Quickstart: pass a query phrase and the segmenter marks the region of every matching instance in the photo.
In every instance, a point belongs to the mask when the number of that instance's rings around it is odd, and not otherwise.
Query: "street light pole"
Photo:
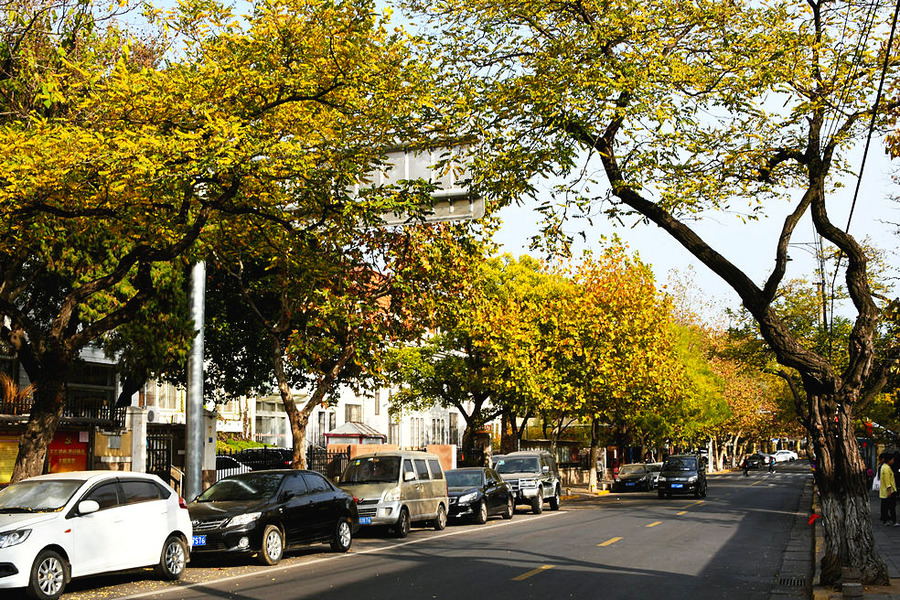
[[[203,373],[205,301],[205,281],[206,275],[205,262],[200,261],[192,267],[190,292],[191,317],[197,332],[192,343],[188,361],[187,380],[185,466],[186,474],[182,496],[190,501],[203,491],[202,482],[204,422],[203,415]]]

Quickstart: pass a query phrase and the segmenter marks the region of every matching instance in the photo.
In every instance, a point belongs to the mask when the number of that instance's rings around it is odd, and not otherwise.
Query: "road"
[[[564,502],[560,511],[533,515],[520,508],[513,520],[492,519],[485,526],[452,524],[443,532],[415,528],[409,538],[398,540],[380,533],[362,532],[348,555],[334,555],[323,544],[291,553],[277,567],[258,567],[249,559],[214,565],[192,562],[182,581],[174,585],[156,581],[150,570],[73,581],[65,600],[147,599],[162,600],[213,598],[237,600],[334,599],[481,599],[572,598],[608,600],[663,597],[676,600],[731,599],[768,599],[778,582],[783,554],[799,504],[803,487],[811,478],[807,462],[780,465],[777,473],[753,472],[747,478],[738,473],[709,476],[709,497],[659,500],[654,493],[614,494],[590,498],[583,496]]]

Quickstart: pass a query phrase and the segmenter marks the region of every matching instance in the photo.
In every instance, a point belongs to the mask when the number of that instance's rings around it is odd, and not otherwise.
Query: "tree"
[[[887,121],[884,107],[871,105],[884,70],[887,90],[895,85],[895,65],[886,59],[889,13],[876,7],[823,0],[764,3],[661,2],[563,3],[423,0],[412,4],[433,17],[443,39],[440,48],[452,69],[444,80],[466,99],[453,105],[472,106],[487,146],[497,149],[498,160],[482,170],[498,197],[535,190],[533,174],[582,173],[582,180],[562,187],[564,210],[583,208],[621,220],[633,214],[674,239],[737,292],[782,367],[782,374],[794,389],[796,409],[813,443],[826,538],[822,570],[824,583],[837,582],[843,566],[858,568],[865,583],[887,583],[887,568],[874,548],[864,467],[855,443],[854,408],[881,388],[896,355],[876,353],[876,335],[881,309],[868,284],[868,260],[862,244],[833,218],[832,185],[847,169],[846,154],[871,126],[883,133]],[[855,316],[846,349],[847,366],[838,367],[795,335],[774,308],[786,274],[789,244],[804,216],[810,220],[817,235],[837,247],[844,257],[842,271]],[[715,212],[738,211],[745,222],[782,212],[780,234],[773,244],[771,272],[760,285],[727,256],[728,241],[717,251],[692,222]],[[593,165],[599,166],[609,195],[591,191]],[[591,162],[578,169],[582,157]]]
[[[207,237],[222,231],[240,232],[249,217],[283,224],[326,220],[332,215],[355,218],[348,189],[364,178],[388,146],[399,144],[409,115],[428,113],[427,85],[416,75],[429,69],[411,60],[405,34],[389,31],[367,1],[272,0],[253,4],[247,17],[235,20],[229,8],[214,2],[188,0],[169,12],[147,8],[144,22],[126,3],[112,2],[107,9],[84,2],[15,2],[6,4],[0,34],[0,101],[3,105],[0,139],[0,247],[2,335],[36,386],[30,417],[20,443],[13,481],[39,473],[64,407],[64,383],[81,350],[119,330],[122,335],[138,335],[121,328],[146,316],[151,301],[167,291],[186,265],[208,253]],[[343,176],[327,182],[342,193],[334,204],[302,203],[316,196],[298,194],[293,182],[311,182],[324,164]],[[402,194],[372,194],[367,212],[405,207]],[[340,170],[351,142],[356,169]]]

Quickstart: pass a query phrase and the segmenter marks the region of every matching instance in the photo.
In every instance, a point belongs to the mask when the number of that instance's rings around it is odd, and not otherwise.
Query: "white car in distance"
[[[83,471],[42,475],[17,482],[0,491],[0,589],[24,588],[28,596],[37,600],[57,600],[71,578],[135,568],[153,566],[161,579],[172,580],[180,578],[188,560],[192,535],[191,521],[184,500],[156,476],[141,473],[106,471]]]
[[[794,461],[798,459],[798,455],[796,452],[789,450],[784,449],[776,451],[773,456],[776,462]]]

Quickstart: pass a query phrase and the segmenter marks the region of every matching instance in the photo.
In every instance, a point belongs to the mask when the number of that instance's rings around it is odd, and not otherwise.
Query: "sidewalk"
[[[862,598],[869,600],[900,600],[900,527],[887,527],[882,525],[878,519],[880,512],[880,502],[876,493],[870,491],[870,510],[873,520],[873,531],[876,547],[879,553],[888,566],[888,572],[891,579],[891,586],[864,586]],[[814,600],[835,600],[851,597],[830,588],[818,586],[814,588]],[[815,529],[816,539],[816,557],[815,561],[816,575],[815,581],[818,582],[818,570],[821,557],[823,551],[821,547],[822,527],[818,523]]]

